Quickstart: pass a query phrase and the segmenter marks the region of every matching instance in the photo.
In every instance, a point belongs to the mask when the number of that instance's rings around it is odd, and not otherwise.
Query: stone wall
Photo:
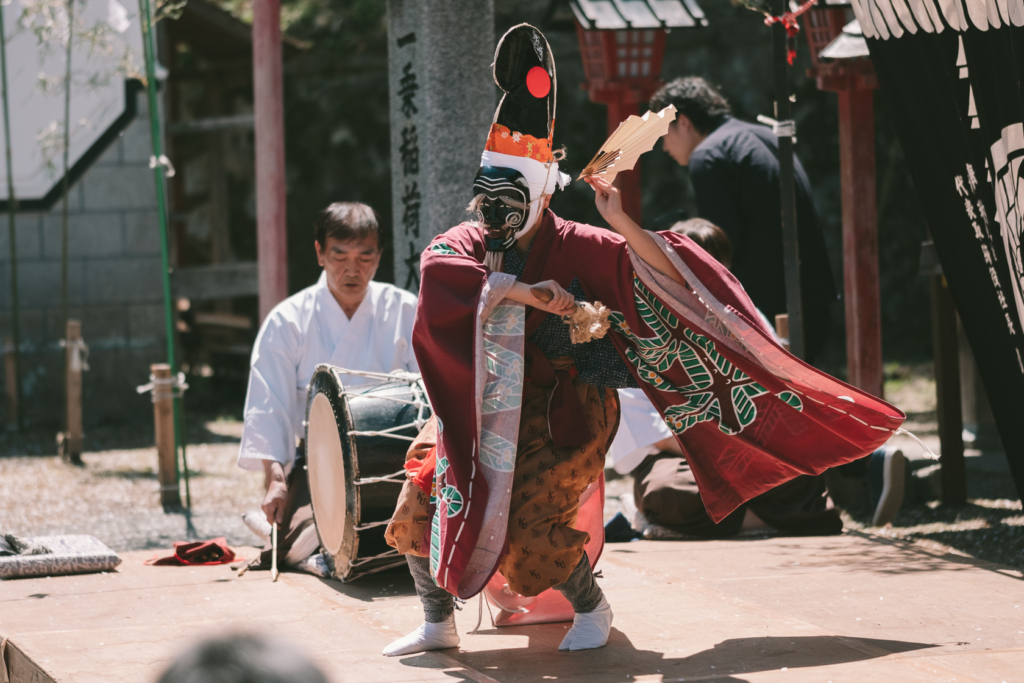
[[[70,190],[68,239],[69,317],[81,320],[83,337],[91,350],[89,371],[82,378],[85,427],[99,423],[143,419],[151,415],[150,402],[136,394],[134,387],[147,381],[149,363],[165,360],[162,281],[160,274],[160,245],[153,172],[149,167],[151,146],[145,97],[139,96],[138,116]],[[61,419],[63,357],[59,342],[63,335],[60,304],[61,286],[61,205],[59,201],[50,212],[18,215],[16,227],[21,330],[23,413],[29,425],[58,427]],[[11,336],[10,252],[6,214],[0,222],[0,338]]]

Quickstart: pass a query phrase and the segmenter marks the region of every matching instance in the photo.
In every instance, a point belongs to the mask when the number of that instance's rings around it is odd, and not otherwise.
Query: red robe
[[[688,238],[671,232],[651,233],[687,284],[682,286],[639,259],[616,232],[562,220],[548,210],[535,238],[521,281],[531,284],[552,278],[565,288],[577,277],[589,300],[601,302],[612,310],[610,337],[621,358],[676,435],[693,472],[709,515],[717,522],[746,501],[799,475],[812,475],[859,458],[886,442],[906,417],[901,411],[800,361],[776,344],[738,280]],[[439,584],[458,597],[470,597],[481,590],[495,570],[503,550],[523,376],[524,341],[547,314],[504,299],[515,279],[483,267],[485,245],[480,228],[464,223],[435,238],[421,258],[421,284],[413,344],[432,406],[441,423],[436,474],[437,504],[432,527],[431,567]],[[554,440],[572,440],[575,427],[573,402],[555,399],[548,414]],[[549,381],[542,361],[533,363],[534,381]]]

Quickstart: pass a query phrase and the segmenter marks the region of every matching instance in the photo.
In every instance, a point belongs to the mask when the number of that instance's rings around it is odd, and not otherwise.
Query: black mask
[[[500,167],[484,166],[478,172],[474,180],[473,191],[476,197],[474,204],[484,229],[486,250],[496,252],[503,252],[512,247],[515,241],[515,233],[523,227],[529,213],[529,187],[524,176],[516,170]]]

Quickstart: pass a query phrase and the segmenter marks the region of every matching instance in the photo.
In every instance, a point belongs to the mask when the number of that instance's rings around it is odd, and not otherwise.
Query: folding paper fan
[[[584,169],[578,179],[583,179],[590,176],[601,175],[609,182],[613,182],[619,172],[632,169],[640,155],[652,149],[656,141],[668,131],[668,127],[676,117],[676,108],[671,105],[656,113],[648,111],[642,117],[632,115],[622,122],[615,131],[602,146],[600,150]]]

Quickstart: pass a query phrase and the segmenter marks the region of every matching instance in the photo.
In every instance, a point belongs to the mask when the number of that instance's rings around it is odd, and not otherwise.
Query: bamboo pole
[[[172,377],[177,377],[177,368],[174,341],[174,313],[170,282],[169,243],[165,191],[165,171],[156,92],[155,57],[155,44],[152,27],[152,15],[149,0],[139,0],[141,29],[143,34],[143,49],[146,72],[146,80],[151,138],[153,156],[151,161],[154,171],[158,209],[158,218],[161,236],[161,255],[168,365]],[[181,399],[176,397],[173,401],[173,415],[175,454],[180,445],[182,465],[184,473],[187,506],[191,508],[189,477],[185,447],[181,431]],[[174,463],[177,469],[177,456]]]
[[[10,127],[10,112],[7,79],[6,48],[6,35],[4,23],[3,8],[0,6],[0,89],[2,96],[4,127],[6,174],[8,191],[7,200],[9,227],[10,274],[11,278],[10,288],[11,296],[12,320],[11,356],[7,366],[7,383],[10,396],[8,400],[9,409],[8,426],[17,430],[21,429],[23,408],[21,399],[20,342],[20,310],[18,285],[16,233],[16,217],[17,203],[14,185]]]

